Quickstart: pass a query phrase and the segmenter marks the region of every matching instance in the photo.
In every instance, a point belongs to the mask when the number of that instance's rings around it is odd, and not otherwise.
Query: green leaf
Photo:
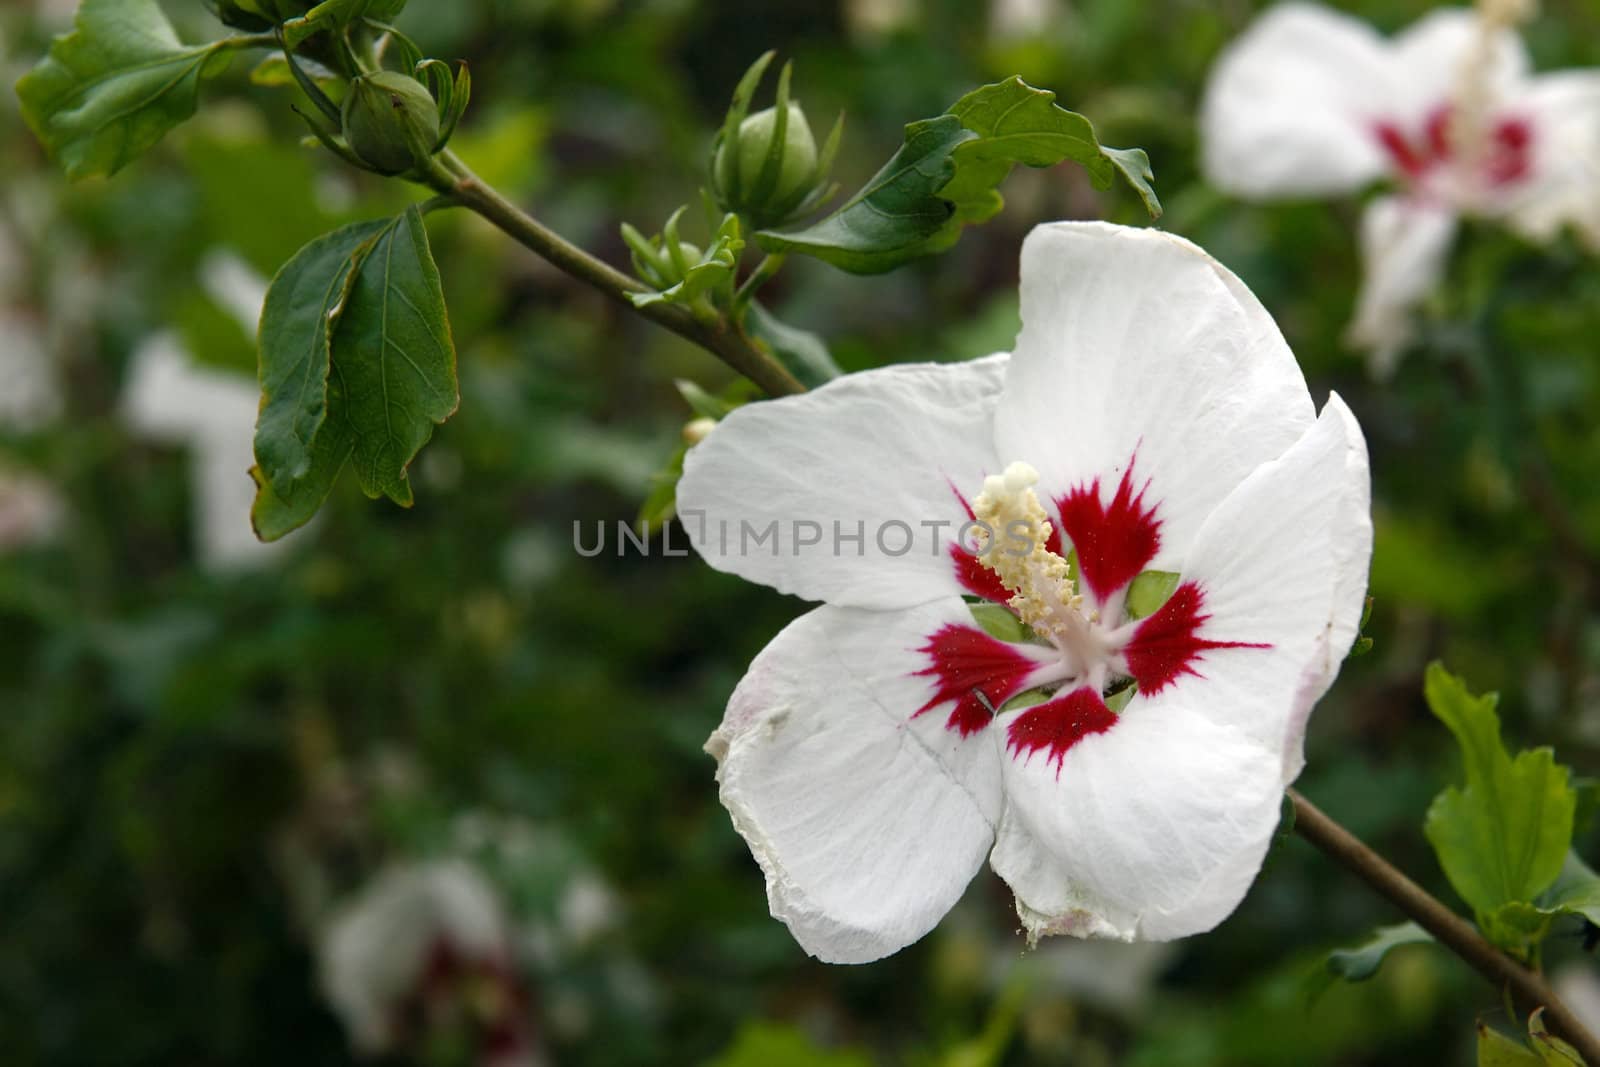
[[[676,514],[676,489],[683,472],[683,465],[689,447],[685,445],[676,449],[663,467],[651,476],[649,489],[635,521],[635,526],[644,536],[652,536],[666,525]]]
[[[1554,913],[1580,917],[1600,927],[1600,877],[1574,852],[1569,852],[1560,874],[1555,881],[1539,899],[1539,906]]]
[[[686,379],[675,379],[674,385],[685,402],[697,416],[719,421],[738,406],[712,394],[696,383]]]
[[[768,351],[807,388],[814,388],[842,375],[843,371],[834,360],[825,342],[817,334],[786,324],[757,302],[752,302],[746,316],[746,327],[752,338]]]
[[[299,484],[310,476],[314,465],[314,444],[327,416],[333,335],[347,304],[359,268],[380,233],[394,225],[388,220],[354,224],[313,240],[285,264],[272,281],[264,303],[259,333],[259,375],[264,397],[256,426],[255,453],[261,477],[285,503],[300,500]],[[318,505],[332,484],[330,478],[317,499]],[[348,452],[348,434],[343,451]]]
[[[1028,86],[1019,76],[979,88],[961,98],[949,111],[979,137],[956,148],[957,174],[939,195],[954,202],[961,222],[981,222],[992,216],[1003,204],[996,188],[1015,164],[1046,168],[1070,160],[1084,166],[1097,188],[1108,189],[1119,175],[1139,194],[1152,218],[1160,217],[1161,207],[1149,182],[1153,179],[1146,153],[1138,149],[1107,149],[1099,144],[1092,124],[1086,117],[1055,105],[1055,93]]]
[[[1374,601],[1374,597],[1368,596],[1365,601],[1363,610],[1358,627],[1358,635],[1347,654],[1345,659],[1352,659],[1370,652],[1374,646],[1374,639],[1364,633],[1370,621]]]
[[[800,252],[857,274],[888,271],[918,256],[942,251],[957,242],[962,226],[988,220],[1004,203],[996,188],[1016,163],[1043,168],[1069,160],[1083,164],[1096,186],[1107,189],[1119,175],[1137,191],[1153,218],[1162,211],[1150,183],[1153,177],[1144,151],[1109,149],[1099,144],[1089,119],[1054,104],[1055,95],[1014,78],[967,93],[943,116],[907,125],[904,145],[865,187],[837,210],[812,226],[792,232],[760,231],[755,240],[768,252]]]
[[[94,175],[111,175],[155,145],[169,130],[195,114],[201,81],[226,66],[232,51],[225,41],[186,47],[155,0],[83,0],[72,33],[56,38],[45,58],[15,86],[25,121],[73,180]]]
[[[251,471],[259,489],[251,517],[259,536],[270,541],[308,521],[326,498],[346,461],[353,457],[363,490],[370,496],[385,495],[405,507],[413,501],[405,470],[438,424],[455,411],[458,400],[454,353],[440,285],[419,211],[414,206],[396,218],[352,225],[312,241],[279,272],[266,296],[259,341],[263,403],[256,434],[257,467]]]
[[[1180,577],[1178,573],[1151,570],[1143,572],[1136,576],[1130,585],[1126,599],[1127,612],[1132,619],[1145,618],[1155,613],[1168,600],[1179,584]]]
[[[263,474],[259,465],[252,467],[249,473],[257,486],[257,493],[251,509],[251,522],[258,539],[273,542],[307,523],[318,511],[328,496],[350,456],[353,444],[348,424],[341,419],[326,423],[317,437],[311,467],[303,478],[296,483],[293,495],[285,497],[276,492]]]
[[[1528,1025],[1530,1044],[1541,1060],[1544,1067],[1586,1067],[1584,1060],[1573,1046],[1549,1033],[1543,1018],[1545,1009],[1541,1007],[1531,1013]]]
[[[1377,928],[1368,940],[1358,945],[1330,952],[1325,963],[1327,971],[1334,976],[1354,982],[1367,980],[1376,974],[1390,952],[1401,946],[1431,942],[1433,937],[1413,921]]]
[[[1477,1067],[1546,1067],[1545,1060],[1525,1046],[1480,1022],[1478,1026]]]
[[[419,210],[413,205],[376,234],[356,274],[332,342],[329,405],[342,411],[352,430],[354,467],[363,489],[371,497],[386,495],[401,506],[410,506],[413,497],[405,471],[437,425],[454,413],[459,401],[454,351],[440,281]]]
[[[1525,750],[1512,759],[1501,741],[1495,694],[1475,698],[1460,681],[1435,662],[1428,668],[1424,690],[1431,710],[1455,735],[1463,754],[1466,786],[1451,786],[1438,795],[1427,813],[1424,829],[1451,884],[1476,913],[1491,940],[1504,936],[1503,947],[1512,947],[1511,931],[1493,929],[1488,921],[1507,903],[1529,903],[1560,875],[1571,837],[1576,799],[1566,767],[1556,764],[1549,748]]]
[[[280,52],[267,55],[249,72],[252,84],[274,88],[295,88],[299,84],[285,55]],[[333,92],[343,80],[335,71],[312,59],[297,57],[296,61],[304,74],[326,91]]]
[[[1574,853],[1569,853],[1560,874],[1552,885],[1534,902],[1510,902],[1490,913],[1485,924],[1497,942],[1525,948],[1539,943],[1547,936],[1554,921],[1563,917],[1577,918],[1600,926],[1600,878]]]
[[[907,125],[904,144],[866,185],[838,209],[814,225],[795,232],[760,231],[754,236],[766,252],[796,252],[809,255],[852,273],[877,273],[889,270],[926,252],[926,245],[952,218],[956,206],[936,194],[955,174],[954,148],[976,136],[955,117],[948,115]]]

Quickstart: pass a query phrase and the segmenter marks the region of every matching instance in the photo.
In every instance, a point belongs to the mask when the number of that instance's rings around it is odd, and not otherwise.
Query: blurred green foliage
[[[256,87],[243,61],[209,86],[201,114],[112,181],[66,185],[23,127],[14,97],[0,107],[0,226],[19,251],[0,309],[41,336],[63,391],[60,418],[0,432],[0,457],[58,485],[68,516],[54,539],[0,557],[0,1045],[15,1064],[341,1063],[352,1053],[318,991],[308,903],[355,888],[385,860],[460,848],[461,826],[532,827],[533,847],[483,861],[519,918],[559,923],[562,879],[590,870],[617,896],[616,920],[581,945],[527,963],[538,1028],[558,1064],[1033,1064],[1288,1067],[1472,1062],[1475,1012],[1504,1027],[1493,993],[1433,946],[1400,948],[1372,981],[1305,996],[1328,951],[1398,917],[1297,840],[1278,844],[1249,899],[1221,928],[1147,964],[1131,996],[1080,979],[1074,944],[1025,953],[1003,887],[984,877],[938,932],[892,959],[860,969],[808,961],[766,909],[759,874],[718,803],[702,744],[746,662],[802,605],[665,553],[578,557],[572,528],[633,519],[691,412],[672,383],[686,377],[717,393],[729,378],[711,358],[565,279],[472,219],[429,219],[459,353],[462,406],[414,468],[419,504],[407,512],[340,486],[322,518],[262,568],[215,573],[199,567],[188,455],[131,433],[117,412],[133,351],[154,332],[174,329],[201,362],[247,371],[250,339],[200,283],[210,253],[228,248],[266,276],[319,232],[402,210],[414,195],[304,148],[284,91]],[[1509,746],[1548,744],[1581,775],[1600,747],[1600,492],[1600,267],[1572,244],[1537,249],[1490,229],[1471,231],[1393,384],[1375,387],[1339,341],[1357,285],[1354,204],[1234,204],[1197,180],[1194,107],[1209,62],[1252,16],[1252,4],[1059,2],[1024,30],[957,0],[743,3],[682,0],[467,0],[410,6],[401,24],[433,53],[471,62],[475,100],[453,144],[478,171],[614,265],[627,262],[620,221],[651,231],[696,191],[731,85],[767,47],[796,58],[796,91],[813,114],[849,113],[835,176],[856,189],[900,143],[902,126],[984,83],[1018,73],[1093,120],[1106,142],[1147,148],[1170,229],[1194,239],[1238,272],[1276,315],[1318,393],[1336,387],[1360,416],[1372,447],[1378,513],[1371,654],[1353,662],[1313,719],[1303,791],[1435,892],[1450,892],[1419,828],[1430,798],[1458,772],[1452,742],[1421,701],[1424,664],[1439,657],[1479,692],[1497,688]],[[1031,224],[1068,216],[1143,223],[1139,200],[1068,167],[1012,175],[1004,213],[943,256],[867,282],[795,260],[764,295],[783,319],[826,337],[846,370],[900,360],[965,358],[1008,347],[1016,327],[1016,252]],[[1527,38],[1539,68],[1600,65],[1592,0],[1548,0]],[[0,9],[0,51],[13,79],[43,54],[64,5],[32,2]],[[1386,31],[1405,25],[1423,3],[1350,4]],[[171,4],[186,41],[212,34],[201,4]],[[1574,926],[1545,945],[1551,966],[1581,955]],[[1594,859],[1595,828],[1581,824],[1578,851]]]

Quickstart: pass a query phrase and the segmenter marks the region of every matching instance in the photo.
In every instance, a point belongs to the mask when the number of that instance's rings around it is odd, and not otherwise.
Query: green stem
[[[628,294],[650,292],[647,286],[575,246],[526,213],[470,171],[454,154],[447,151],[429,159],[420,176],[432,188],[470,209],[567,274],[591,286],[634,310]],[[704,348],[774,397],[805,392],[804,386],[779,363],[755,345],[740,328],[728,320],[702,321],[686,308],[666,303],[653,303],[635,311]]]
[[[1600,1041],[1578,1020],[1540,974],[1515,961],[1488,942],[1471,923],[1466,921],[1334,821],[1294,789],[1287,790],[1295,811],[1295,831],[1379,893],[1528,1012],[1543,1006],[1550,1030],[1573,1045],[1589,1064],[1600,1065]]]
[[[245,50],[253,48],[264,48],[277,49],[279,44],[277,36],[272,32],[258,34],[240,35],[225,38],[217,42],[215,47],[233,50]]]
[[[731,314],[735,321],[743,321],[744,313],[760,288],[780,270],[786,258],[785,253],[773,253],[765,256],[737,290],[732,301]]]

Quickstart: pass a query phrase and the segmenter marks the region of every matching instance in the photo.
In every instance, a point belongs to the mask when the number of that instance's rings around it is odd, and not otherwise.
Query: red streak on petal
[[[912,719],[952,701],[955,705],[946,722],[947,728],[967,737],[985,728],[992,717],[990,708],[998,707],[1023,689],[1027,678],[1039,665],[1013,647],[974,628],[955,624],[946,624],[928,638],[919,651],[929,658],[930,666],[914,673],[918,676],[932,676],[937,684],[933,697],[913,714]]]
[[[1501,119],[1493,129],[1487,162],[1488,176],[1492,185],[1501,186],[1513,183],[1527,177],[1532,169],[1533,128],[1524,118]]]
[[[953,481],[950,481],[947,477],[946,481],[955,496],[969,520],[975,520],[975,513],[968,499],[955,485]]]
[[[1011,594],[992,570],[983,564],[976,554],[967,549],[958,540],[950,545],[948,551],[954,567],[958,583],[971,594],[1008,607]],[[976,521],[975,514],[968,500],[953,483],[947,480],[952,492],[960,503],[969,521]]]
[[[1077,554],[1079,573],[1090,591],[1102,601],[1129,584],[1154,557],[1161,545],[1160,528],[1155,506],[1144,506],[1144,489],[1136,495],[1132,488],[1133,461],[1129,461],[1109,506],[1101,500],[1100,479],[1075,489],[1057,501],[1062,528]]]
[[[949,549],[957,580],[969,593],[1008,607],[1012,594],[1005,587],[996,573],[982,563],[979,557],[958,544],[952,544]]]
[[[1140,623],[1124,651],[1130,672],[1136,680],[1140,694],[1153,696],[1184,675],[1201,676],[1194,666],[1205,652],[1218,649],[1235,648],[1271,648],[1270,644],[1229,641],[1221,642],[1201,637],[1199,631],[1211,616],[1204,612],[1204,591],[1196,582],[1182,582],[1164,605],[1155,613]]]
[[[1453,108],[1449,105],[1442,105],[1434,109],[1428,116],[1424,128],[1427,150],[1433,162],[1447,161],[1453,153],[1450,137]]]
[[[1099,693],[1089,687],[1080,687],[1047,702],[1026,710],[1011,723],[1007,731],[1007,750],[1025,761],[1038,751],[1048,750],[1048,761],[1055,764],[1058,777],[1065,756],[1074,745],[1087,736],[1104,732],[1116,722],[1117,715],[1107,707]]]
[[[1374,134],[1396,167],[1405,175],[1413,179],[1421,176],[1428,168],[1430,161],[1416,149],[1396,125],[1389,122],[1379,122],[1373,128]]]

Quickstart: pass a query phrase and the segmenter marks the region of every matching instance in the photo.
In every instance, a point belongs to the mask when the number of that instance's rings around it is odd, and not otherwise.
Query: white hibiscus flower
[[[721,797],[766,875],[770,906],[808,952],[828,962],[866,962],[924,936],[955,902],[986,857],[1013,890],[1029,933],[1163,940],[1207,930],[1233,911],[1258,871],[1277,822],[1284,788],[1299,773],[1306,716],[1332,680],[1358,628],[1370,551],[1369,475],[1362,433],[1337,395],[1317,415],[1295,360],[1268,314],[1238,279],[1189,242],[1161,232],[1087,222],[1038,227],[1022,249],[1022,330],[1014,352],[960,364],[892,366],[842,378],[808,394],[740,408],[688,454],[677,502],[696,547],[712,566],[824,604],[785,628],[752,664],[707,747],[718,759]]]

